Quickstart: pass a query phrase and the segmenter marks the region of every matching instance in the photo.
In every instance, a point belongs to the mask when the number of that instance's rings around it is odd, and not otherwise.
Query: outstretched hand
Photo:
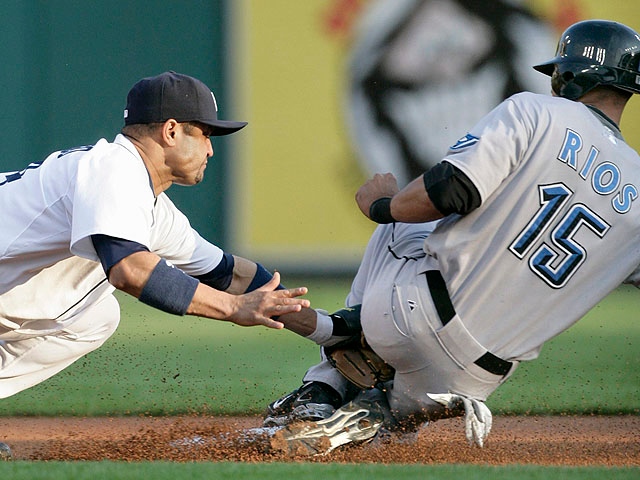
[[[276,271],[273,278],[263,286],[251,292],[236,297],[237,301],[236,312],[226,319],[240,326],[250,326],[263,325],[270,328],[279,329],[284,328],[284,324],[271,318],[299,311],[310,306],[309,300],[297,298],[308,293],[307,287],[302,287],[280,290],[275,290],[280,283],[280,274]]]

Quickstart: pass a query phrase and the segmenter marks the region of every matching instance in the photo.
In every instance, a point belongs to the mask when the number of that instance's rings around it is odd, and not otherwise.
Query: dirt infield
[[[0,439],[11,445],[15,458],[19,460],[105,460],[233,461],[244,462],[301,461],[351,463],[416,463],[423,464],[466,463],[492,465],[523,464],[592,466],[640,466],[640,416],[598,417],[559,416],[555,417],[497,417],[485,448],[470,447],[464,438],[463,423],[461,418],[442,420],[425,427],[416,435],[395,436],[361,445],[344,446],[325,456],[289,459],[271,448],[265,438],[246,435],[246,430],[261,426],[259,417],[129,417],[107,418],[53,418],[25,417],[0,419]]]

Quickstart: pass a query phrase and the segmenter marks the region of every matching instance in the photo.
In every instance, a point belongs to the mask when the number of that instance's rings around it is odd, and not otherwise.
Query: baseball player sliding
[[[627,101],[640,90],[640,37],[630,28],[612,21],[590,20],[574,24],[562,34],[555,58],[533,68],[551,77],[552,96],[520,92],[501,103],[449,149],[442,161],[400,190],[392,174],[377,174],[360,188],[355,199],[365,216],[380,224],[370,240],[345,304],[351,307],[333,315],[306,310],[280,318],[287,327],[325,346],[326,360],[308,370],[301,388],[269,405],[264,425],[288,426],[278,432],[295,451],[322,452],[352,441],[370,439],[381,427],[411,429],[438,418],[464,414],[466,437],[482,447],[491,428],[492,416],[484,400],[512,375],[519,362],[536,359],[544,343],[570,327],[624,281],[640,287],[640,251],[636,245],[640,230],[640,157],[626,144],[618,126]],[[314,420],[307,426],[288,427],[299,420]],[[356,340],[335,345],[351,335]]]
[[[3,213],[0,247],[0,398],[5,398],[45,380],[103,344],[116,329],[120,317],[118,303],[112,294],[115,287],[158,309],[178,315],[193,315],[232,322],[244,326],[261,325],[282,329],[282,323],[272,318],[310,306],[308,300],[296,298],[306,293],[306,288],[283,289],[278,274],[272,275],[261,265],[223,251],[200,237],[164,192],[173,184],[194,185],[202,180],[208,158],[214,154],[210,136],[228,135],[244,127],[247,123],[218,120],[216,98],[205,84],[194,78],[173,72],[168,72],[138,81],[129,92],[124,117],[125,126],[112,143],[101,138],[95,145],[54,152],[42,162],[30,164],[22,171],[0,174],[0,209]],[[8,457],[6,445],[0,445],[4,457]]]

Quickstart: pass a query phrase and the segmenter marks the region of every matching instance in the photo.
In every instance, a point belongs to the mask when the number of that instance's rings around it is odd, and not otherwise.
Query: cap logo
[[[218,109],[216,99],[213,93],[214,92],[211,92],[212,100],[213,98],[214,106],[217,113]]]
[[[124,112],[124,117],[125,119],[128,118],[128,109],[125,109]]]

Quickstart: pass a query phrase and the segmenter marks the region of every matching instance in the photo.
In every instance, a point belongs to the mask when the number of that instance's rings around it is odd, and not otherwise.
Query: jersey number
[[[528,262],[531,270],[553,288],[560,288],[564,286],[584,262],[587,256],[587,252],[574,238],[578,230],[583,226],[591,230],[601,239],[611,227],[605,221],[587,206],[581,203],[572,204],[563,216],[559,216],[573,193],[565,184],[559,183],[548,185],[539,186],[540,207],[526,227],[510,246],[509,250],[520,259],[524,258],[539,238],[551,225],[555,225],[550,235],[553,245],[556,249],[544,242],[530,254]]]

